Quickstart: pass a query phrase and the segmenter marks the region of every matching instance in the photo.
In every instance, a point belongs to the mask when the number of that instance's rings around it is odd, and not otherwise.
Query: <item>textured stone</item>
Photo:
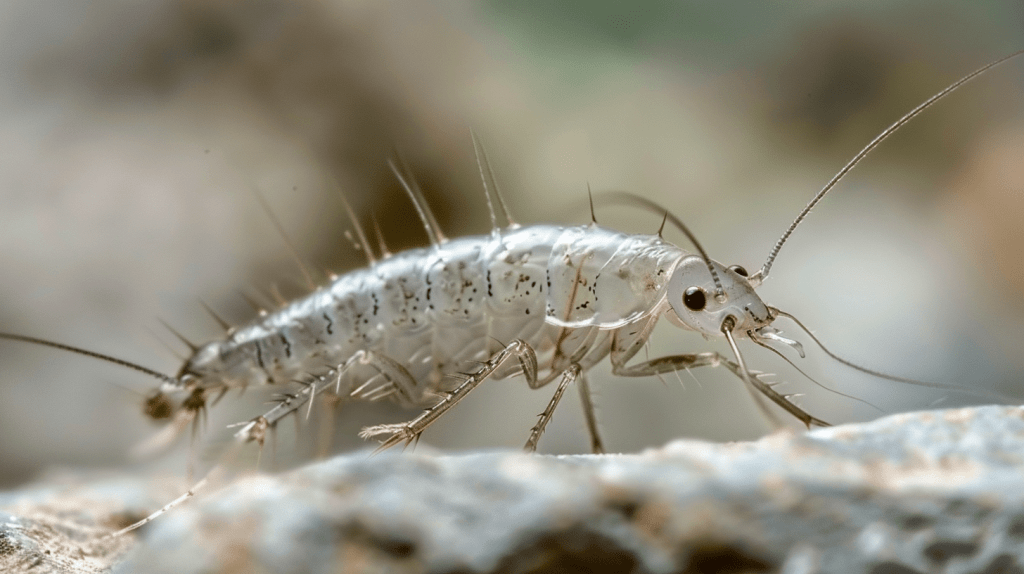
[[[133,537],[106,538],[108,534],[143,517],[157,504],[154,497],[170,495],[172,486],[165,481],[161,484],[125,477],[67,475],[53,474],[36,484],[17,491],[0,494],[0,572],[7,574],[88,574],[106,572],[121,560],[136,541]],[[180,489],[180,484],[172,488]]]
[[[891,416],[873,422],[798,433],[779,433],[751,443],[716,444],[682,440],[635,455],[550,457],[499,452],[447,456],[426,452],[347,455],[282,474],[250,476],[199,497],[144,528],[135,549],[113,569],[118,573],[279,572],[329,573],[340,572],[768,572],[803,573],[1024,572],[1024,409],[994,406]],[[90,491],[113,493],[119,483],[133,510],[98,512],[98,523],[114,524],[139,514],[138,501],[146,497],[136,485],[108,480]],[[25,553],[32,534],[8,523],[0,537],[0,559]],[[9,511],[18,492],[0,498]],[[46,504],[37,487],[31,500]],[[21,512],[32,512],[22,493]]]

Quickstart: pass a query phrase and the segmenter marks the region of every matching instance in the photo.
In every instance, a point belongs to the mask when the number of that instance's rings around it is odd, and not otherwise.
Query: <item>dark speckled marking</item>
[[[292,348],[291,344],[284,334],[285,333],[281,333],[279,337],[283,345],[285,354],[287,358],[292,358]]]
[[[266,366],[264,362],[261,341],[255,341],[256,358],[259,366],[262,370],[266,371]]]

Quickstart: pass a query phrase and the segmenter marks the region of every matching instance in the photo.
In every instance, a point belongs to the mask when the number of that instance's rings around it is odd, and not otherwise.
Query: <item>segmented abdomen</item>
[[[329,285],[230,333],[226,339],[208,344],[189,360],[185,370],[198,376],[206,387],[247,385],[260,382],[281,383],[337,366],[361,349],[383,354],[404,366],[417,383],[433,390],[446,389],[443,374],[466,368],[465,361],[484,359],[512,339],[521,338],[537,350],[542,370],[550,366],[552,352],[562,329],[615,328],[653,312],[663,298],[666,281],[684,252],[654,236],[632,236],[594,226],[579,227],[531,226],[505,230],[491,235],[459,238],[434,247],[404,251],[372,266],[341,275]],[[346,375],[351,384],[359,384],[379,373],[369,367]]]

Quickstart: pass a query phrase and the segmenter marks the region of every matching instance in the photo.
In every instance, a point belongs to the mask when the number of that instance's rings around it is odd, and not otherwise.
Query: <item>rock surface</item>
[[[1024,408],[993,406],[895,415],[869,423],[816,430],[807,434],[779,433],[751,443],[716,444],[682,440],[635,455],[549,457],[503,452],[445,456],[426,452],[347,455],[279,475],[253,475],[204,494],[144,528],[132,550],[129,538],[100,545],[98,536],[144,514],[152,487],[129,479],[99,479],[79,487],[42,485],[0,496],[0,564],[5,572],[99,572],[109,565],[115,573],[273,572],[278,573],[391,572],[742,572],[911,574],[915,572],[1024,573]]]

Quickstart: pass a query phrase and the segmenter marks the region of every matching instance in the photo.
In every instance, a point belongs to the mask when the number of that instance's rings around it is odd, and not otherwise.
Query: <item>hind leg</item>
[[[233,436],[244,442],[256,442],[262,446],[268,433],[282,419],[297,411],[305,406],[308,417],[313,405],[313,399],[328,389],[333,387],[336,395],[341,396],[342,379],[347,371],[359,365],[367,365],[375,369],[379,374],[348,393],[348,396],[365,400],[377,400],[396,393],[406,400],[415,401],[422,399],[423,387],[418,387],[416,381],[401,364],[387,356],[377,352],[360,350],[336,368],[331,368],[325,373],[317,375],[310,375],[310,380],[302,382],[302,388],[296,391],[279,395],[276,406],[245,424]],[[378,378],[383,378],[383,383],[377,383]]]

